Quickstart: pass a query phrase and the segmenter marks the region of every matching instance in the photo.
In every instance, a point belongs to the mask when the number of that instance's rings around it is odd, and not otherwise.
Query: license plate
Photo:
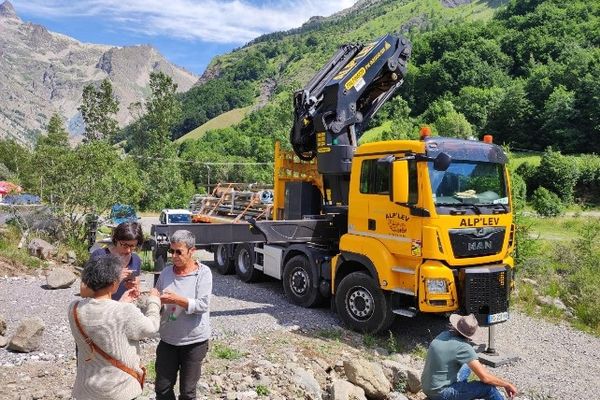
[[[493,324],[506,321],[510,318],[508,312],[502,312],[500,313],[492,314],[487,316],[487,324]]]

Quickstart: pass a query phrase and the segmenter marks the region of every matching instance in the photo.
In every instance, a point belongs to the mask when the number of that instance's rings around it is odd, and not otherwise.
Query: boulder
[[[2,336],[0,336],[0,348],[5,347],[7,345],[8,341],[6,337]]]
[[[409,400],[405,395],[399,392],[393,392],[389,394],[387,400]]]
[[[383,360],[381,363],[382,368],[386,377],[389,381],[394,389],[397,389],[399,384],[403,384],[407,382],[406,367],[398,362],[391,360]]]
[[[43,260],[47,260],[51,258],[57,253],[56,248],[49,243],[42,239],[36,238],[31,240],[27,246],[29,254],[33,256],[37,257]]]
[[[1,314],[0,317],[0,336],[4,335],[6,331],[6,322],[3,316]]]
[[[51,271],[46,278],[47,286],[51,289],[55,289],[68,288],[74,283],[77,278],[75,274],[70,271],[60,268],[56,268]]]
[[[385,399],[392,388],[390,382],[386,377],[381,366],[378,364],[362,359],[356,359],[349,361],[344,361],[344,370],[347,377],[350,382],[364,389],[366,396],[371,399]]]
[[[45,325],[42,319],[37,317],[22,320],[14,335],[11,337],[7,348],[10,350],[27,353],[38,349],[40,345]]]
[[[331,395],[330,400],[367,400],[364,390],[360,387],[356,386],[349,382],[341,379],[338,379],[333,381],[331,388]]]
[[[294,374],[292,379],[295,384],[306,392],[306,397],[309,399],[322,399],[322,392],[321,388],[319,384],[312,373],[300,367],[292,369],[293,374]]]
[[[419,371],[412,369],[406,369],[407,381],[407,388],[411,393],[415,393],[419,392],[422,388],[422,386],[420,378],[421,373]]]

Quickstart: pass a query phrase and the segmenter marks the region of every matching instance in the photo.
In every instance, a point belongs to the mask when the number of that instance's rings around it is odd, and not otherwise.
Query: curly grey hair
[[[194,248],[195,246],[195,237],[190,231],[184,230],[178,230],[173,233],[173,234],[170,239],[170,243],[184,243],[188,249],[190,248]]]
[[[83,271],[82,272],[81,279],[84,284],[94,292],[105,288],[116,282],[120,279],[120,275],[122,267],[120,257],[111,254],[107,254],[97,258],[91,259],[86,263]]]

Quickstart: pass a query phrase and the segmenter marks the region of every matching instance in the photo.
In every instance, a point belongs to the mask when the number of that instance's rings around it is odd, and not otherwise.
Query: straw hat
[[[476,336],[479,337],[479,335],[477,335],[479,326],[478,322],[476,318],[472,313],[467,316],[462,316],[455,313],[450,316],[450,323],[455,330],[463,336],[469,339],[475,339]]]

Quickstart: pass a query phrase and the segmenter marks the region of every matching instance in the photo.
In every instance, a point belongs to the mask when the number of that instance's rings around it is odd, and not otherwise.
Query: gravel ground
[[[521,357],[519,362],[493,369],[493,372],[514,382],[529,399],[599,399],[600,387],[600,339],[577,331],[568,326],[549,323],[514,312],[509,322],[499,325],[496,346],[502,354],[513,354]],[[46,324],[41,350],[26,355],[0,349],[0,382],[9,370],[30,364],[37,365],[29,378],[24,376],[8,383],[8,388],[18,390],[21,385],[30,385],[37,381],[55,394],[70,388],[52,386],[72,382],[74,371],[53,372],[47,370],[54,365],[66,369],[73,367],[74,346],[66,316],[67,305],[76,297],[79,285],[78,281],[69,289],[52,291],[44,289],[45,279],[40,276],[23,277],[0,277],[0,314],[6,319],[8,334],[12,333],[22,318],[39,315]],[[326,308],[306,309],[292,305],[286,301],[280,282],[270,281],[253,284],[242,283],[234,276],[221,276],[215,272],[211,318],[214,337],[218,339],[238,335],[242,337],[267,336],[271,331],[325,329],[340,326],[337,317]],[[413,319],[399,319],[393,328],[397,343],[410,351],[417,344],[427,346],[432,337],[445,328],[446,320],[437,316],[419,316]],[[150,284],[152,276],[148,274],[144,277],[146,286]],[[203,253],[203,259],[212,259],[211,253]],[[56,374],[66,375],[65,379],[57,379]],[[150,341],[145,346],[154,346],[156,342]]]

